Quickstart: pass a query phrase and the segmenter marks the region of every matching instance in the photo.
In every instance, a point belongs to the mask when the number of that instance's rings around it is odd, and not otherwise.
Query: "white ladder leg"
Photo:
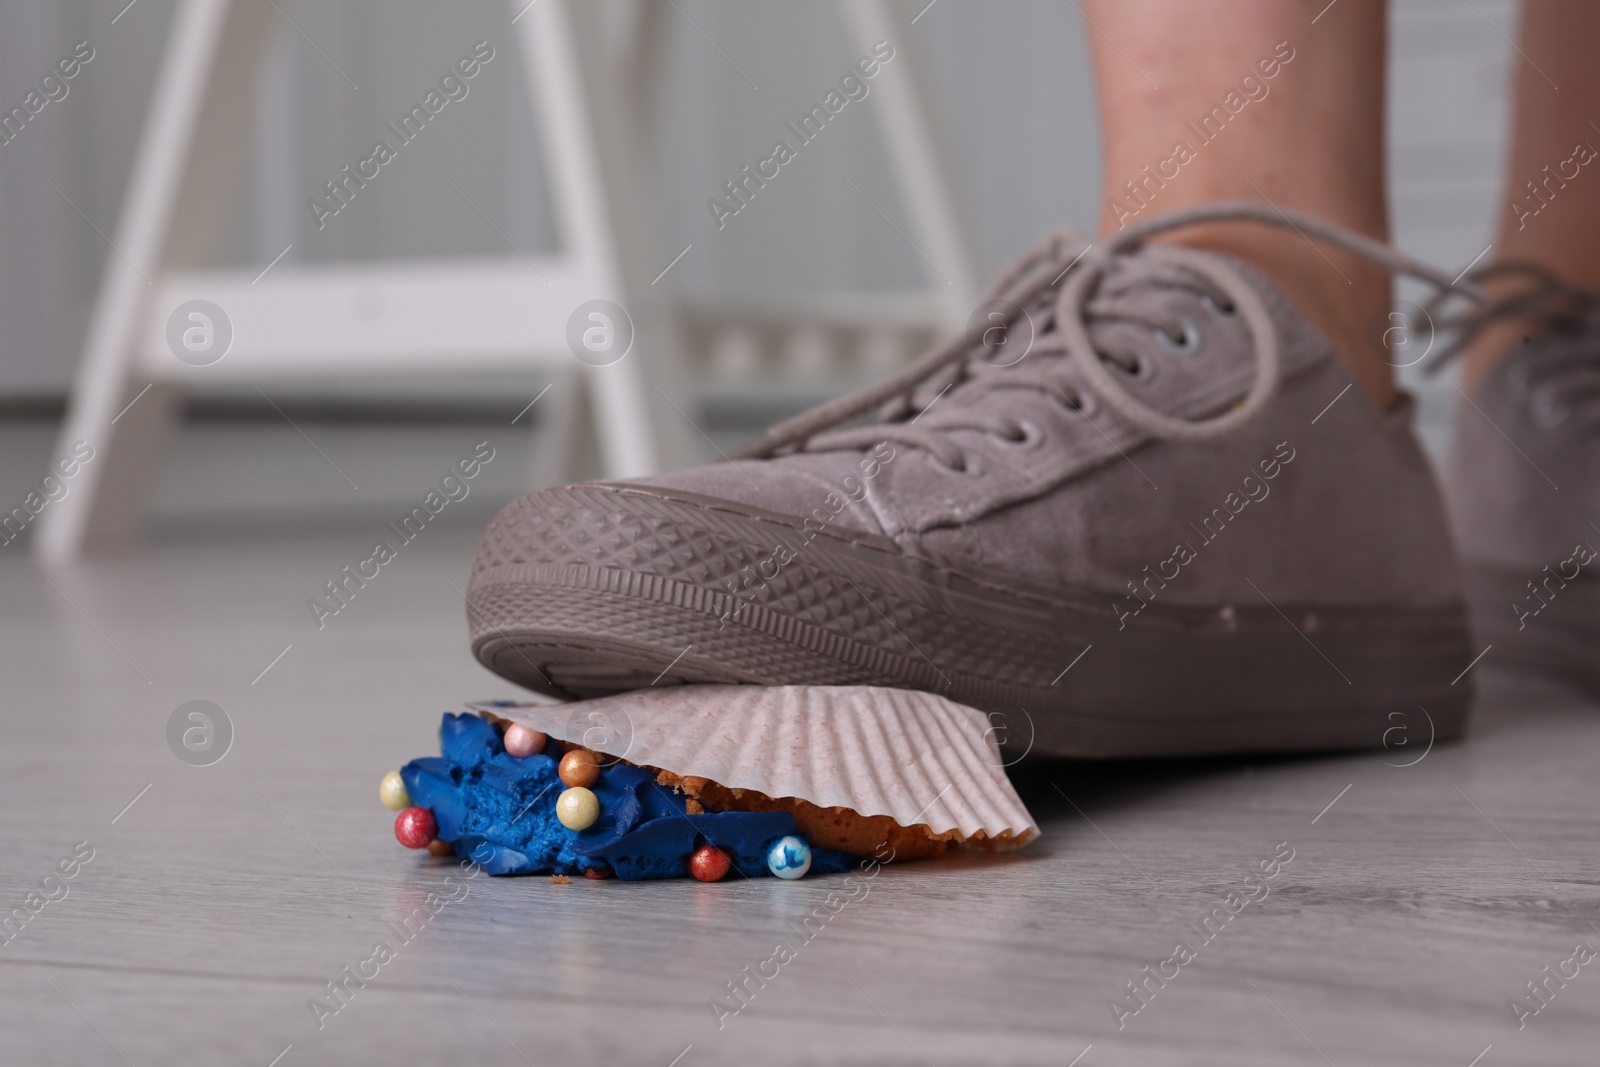
[[[856,50],[864,54],[878,41],[888,41],[896,50],[895,59],[884,67],[873,88],[883,110],[882,131],[887,142],[889,159],[919,239],[918,244],[949,285],[936,276],[929,280],[942,299],[946,329],[962,329],[982,292],[981,258],[952,151],[948,151],[933,104],[932,89],[914,40],[914,30],[895,0],[839,0],[839,7]]]
[[[609,291],[593,295],[619,304],[631,321],[634,334],[632,351],[615,363],[588,369],[589,389],[605,475],[612,478],[644,475],[683,462],[690,453],[679,415],[686,403],[679,328],[674,311],[651,281],[666,264],[651,238],[650,216],[641,181],[643,163],[631,133],[636,123],[619,90],[601,11],[559,0],[541,0],[520,24],[531,87],[542,126],[555,150],[547,155],[563,245],[581,257],[590,257],[596,276],[608,280]],[[649,395],[657,390],[671,402],[666,411]]]
[[[79,470],[69,495],[42,512],[34,546],[38,558],[51,564],[69,561],[91,551],[121,547],[136,536],[157,477],[163,444],[176,415],[176,390],[142,372],[136,344],[156,281],[170,262],[198,251],[220,205],[212,173],[194,181],[196,171],[212,171],[240,157],[241,129],[237,113],[260,52],[264,3],[236,4],[229,0],[180,0],[163,61],[89,326],[58,448],[62,454],[81,440],[95,448],[95,459]],[[218,73],[227,72],[227,85],[218,85]]]

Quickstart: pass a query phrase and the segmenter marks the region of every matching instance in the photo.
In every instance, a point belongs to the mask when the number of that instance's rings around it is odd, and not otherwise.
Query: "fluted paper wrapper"
[[[1008,780],[990,724],[981,712],[930,693],[878,687],[690,685],[636,691],[564,705],[469,705],[475,709],[526,724],[560,740],[685,777],[702,777],[732,788],[754,790],[773,798],[796,797],[823,807],[843,806],[863,815],[886,815],[906,828],[924,823],[937,836],[954,832],[960,841],[990,849],[1020,847],[1038,835],[1038,828]]]

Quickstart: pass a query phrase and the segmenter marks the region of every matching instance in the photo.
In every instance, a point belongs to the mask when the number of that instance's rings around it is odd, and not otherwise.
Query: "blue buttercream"
[[[621,763],[604,768],[592,789],[599,799],[602,814],[592,826],[580,832],[569,830],[555,816],[555,803],[563,788],[557,772],[558,759],[541,753],[520,760],[507,755],[495,724],[475,714],[445,714],[440,730],[441,757],[412,760],[399,772],[415,804],[433,811],[441,839],[454,845],[458,856],[475,860],[488,874],[578,873],[595,867],[609,867],[623,880],[688,876],[688,858],[702,842],[727,850],[737,871],[749,877],[769,876],[765,854],[783,836],[797,833],[792,815],[784,812],[725,812],[688,814],[686,797],[658,784],[650,773]],[[837,873],[853,868],[856,859],[843,852],[812,847],[812,873]]]

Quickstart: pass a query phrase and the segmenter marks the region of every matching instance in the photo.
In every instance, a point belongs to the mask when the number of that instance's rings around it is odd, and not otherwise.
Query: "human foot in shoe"
[[[507,506],[484,534],[467,599],[474,652],[489,669],[535,690],[568,698],[681,682],[890,686],[930,690],[1009,719],[1008,741],[1069,755],[1143,755],[1375,746],[1395,714],[1426,708],[1442,738],[1460,731],[1470,684],[1452,685],[1472,655],[1442,508],[1404,407],[1380,414],[1359,395],[1328,342],[1254,269],[1220,254],[1144,242],[1156,233],[1195,221],[1285,225],[1286,217],[1259,205],[1233,204],[1129,228],[1091,249],[1080,236],[1057,235],[1033,250],[1001,280],[988,307],[1009,309],[1004,338],[982,325],[883,383],[777,426],[735,461],[638,481],[567,486],[530,494]],[[1450,282],[1365,239],[1300,215],[1294,224],[1311,236],[1444,285]],[[846,425],[883,406],[881,422]]]
[[[1497,661],[1562,675],[1600,695],[1600,417],[1600,294],[1574,287],[1535,267],[1497,267],[1476,278],[1498,291],[1499,299],[1476,317],[1492,344],[1504,349],[1463,388],[1448,479],[1448,495],[1475,627]]]

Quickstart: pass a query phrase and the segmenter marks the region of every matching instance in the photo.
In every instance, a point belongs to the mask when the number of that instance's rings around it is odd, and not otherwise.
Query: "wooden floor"
[[[465,700],[517,695],[469,658],[461,602],[472,547],[467,534],[430,529],[319,632],[304,602],[370,543],[362,536],[179,545],[72,572],[38,574],[14,546],[0,551],[0,656],[6,684],[0,752],[0,909],[16,908],[83,841],[94,857],[0,949],[0,1064],[634,1064],[662,1067],[720,1063],[1105,1064],[1593,1064],[1600,1031],[1600,960],[1579,970],[1520,1031],[1509,1001],[1585,942],[1600,949],[1600,708],[1556,686],[1495,674],[1493,651],[1475,671],[1485,691],[1471,740],[1426,751],[1425,725],[1389,752],[1332,758],[1116,765],[1024,764],[1017,775],[1045,836],[1022,856],[909,864],[882,872],[808,942],[794,932],[839,880],[635,884],[474,879],[445,890],[446,869],[398,848],[374,792],[381,773],[432,748],[437,714]],[[191,699],[214,700],[233,722],[232,750],[214,766],[186,766],[167,747],[168,716]],[[308,1003],[382,941],[398,947],[393,959],[320,1028]],[[1286,841],[1294,858],[1206,943],[1194,929]],[[1108,1006],[1183,941],[1197,953],[1133,1015]],[[710,1008],[783,941],[795,954],[735,1015]],[[403,945],[390,927],[436,890],[462,894]]]

